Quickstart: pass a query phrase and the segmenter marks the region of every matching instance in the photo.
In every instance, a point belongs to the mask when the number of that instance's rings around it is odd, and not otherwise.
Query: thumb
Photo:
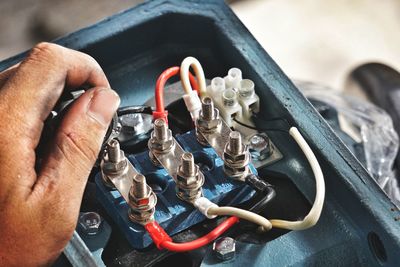
[[[89,174],[98,156],[105,135],[112,118],[118,107],[120,102],[118,95],[113,90],[106,88],[94,88],[87,91],[74,102],[66,114],[62,121],[55,138],[54,143],[47,157],[44,161],[36,183],[33,189],[33,193],[42,197],[55,194],[62,198],[65,197],[65,204],[69,204],[78,210]]]

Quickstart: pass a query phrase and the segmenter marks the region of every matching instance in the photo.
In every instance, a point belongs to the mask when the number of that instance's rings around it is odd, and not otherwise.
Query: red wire
[[[153,222],[146,225],[145,227],[151,237],[159,249],[163,248],[171,251],[178,252],[184,252],[197,249],[208,244],[220,236],[240,220],[236,217],[232,216],[224,221],[214,229],[210,232],[204,236],[192,241],[183,243],[174,243],[172,240],[158,224],[157,222]]]
[[[165,110],[164,103],[164,88],[167,81],[172,77],[180,73],[180,67],[176,66],[167,69],[163,72],[161,74],[158,78],[156,83],[155,92],[156,111],[153,115],[154,119],[161,117],[165,119],[166,119],[167,114]],[[198,94],[199,92],[199,88],[196,80],[194,76],[189,72],[189,76],[190,82],[194,90],[196,90]]]

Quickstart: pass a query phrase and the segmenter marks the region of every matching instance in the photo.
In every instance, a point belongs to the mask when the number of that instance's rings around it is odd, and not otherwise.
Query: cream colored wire
[[[273,227],[291,230],[303,230],[311,227],[315,225],[319,219],[321,214],[325,196],[325,186],[323,174],[317,159],[306,141],[296,127],[290,127],[289,133],[294,139],[300,147],[310,164],[315,177],[316,185],[316,195],[314,203],[308,215],[301,221],[290,221],[275,219],[269,220],[255,213],[242,209],[231,207],[210,207],[207,212],[208,215],[233,216],[256,223],[262,227],[261,230],[269,230]]]
[[[311,167],[315,177],[316,187],[316,194],[313,206],[306,217],[300,221],[290,221],[275,219],[270,220],[273,227],[291,230],[303,230],[311,227],[315,225],[318,221],[320,217],[322,211],[325,195],[325,186],[324,177],[321,168],[315,155],[306,141],[296,127],[290,127],[289,133],[295,140],[305,155]]]
[[[199,87],[200,94],[203,98],[204,97],[206,93],[206,82],[204,72],[202,67],[200,63],[196,58],[192,57],[186,57],[182,62],[180,68],[180,74],[182,86],[186,94],[191,94],[189,93],[193,90],[190,83],[189,75],[189,71],[191,67],[193,68]]]
[[[250,211],[244,210],[239,208],[231,207],[210,207],[208,210],[207,214],[213,216],[211,215],[230,216],[235,216],[242,219],[252,222],[261,226],[263,231],[267,231],[271,229],[273,227],[272,226],[269,220],[257,214]]]

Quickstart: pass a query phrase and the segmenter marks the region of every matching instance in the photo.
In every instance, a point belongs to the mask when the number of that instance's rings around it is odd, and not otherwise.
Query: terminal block
[[[211,80],[211,84],[207,88],[207,93],[209,97],[211,97],[219,111],[221,116],[230,127],[234,126],[234,119],[238,120],[243,123],[252,125],[251,117],[254,113],[258,113],[260,108],[260,103],[259,98],[255,92],[255,86],[253,81],[249,79],[243,79],[241,70],[237,68],[231,68],[228,73],[224,78],[220,77],[216,77]]]
[[[176,178],[169,175],[167,170],[159,165],[155,165],[149,155],[149,150],[141,153],[127,156],[129,163],[140,173],[146,177],[147,184],[154,192],[157,197],[157,202],[155,208],[154,218],[166,231],[169,235],[173,235],[203,221],[207,218],[199,212],[183,197],[179,197],[176,195],[182,196],[177,189],[177,185],[176,180],[182,181],[182,177],[176,179],[183,174],[182,166],[181,169],[176,171]],[[203,175],[205,179],[199,178],[195,179],[194,188],[199,186],[204,180],[204,183],[201,187],[203,195],[211,201],[222,206],[228,205],[233,206],[248,200],[255,194],[254,190],[245,183],[231,179],[224,171],[224,162],[217,152],[211,146],[204,146],[197,142],[195,130],[176,136],[174,139],[175,144],[181,147],[184,151],[183,157],[178,158],[178,165],[187,164],[181,161],[191,161],[189,154],[193,156],[193,160]],[[137,249],[142,249],[152,244],[152,240],[146,232],[144,228],[140,223],[132,222],[129,215],[131,206],[120,193],[118,190],[109,187],[103,180],[101,173],[96,176],[96,182],[98,199],[121,230],[131,245]],[[249,164],[249,172],[256,174],[257,172],[253,165]],[[181,188],[187,191],[187,186],[185,189],[180,183]],[[189,187],[193,185],[190,183]]]

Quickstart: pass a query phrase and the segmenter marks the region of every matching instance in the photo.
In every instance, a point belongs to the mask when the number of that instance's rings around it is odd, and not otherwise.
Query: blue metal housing
[[[98,61],[105,71],[113,88],[120,94],[123,106],[141,104],[153,95],[156,77],[166,68],[180,63],[183,58],[189,55],[197,57],[204,67],[207,77],[223,76],[233,66],[241,68],[244,76],[254,81],[261,103],[261,115],[265,118],[283,118],[299,129],[315,152],[325,176],[326,188],[326,199],[321,219],[315,227],[304,231],[282,233],[271,241],[258,245],[248,244],[238,247],[236,259],[228,264],[232,266],[299,266],[303,265],[342,266],[400,266],[400,212],[318,113],[259,44],[225,3],[221,0],[158,0],[150,1],[55,41],[59,44],[88,53]],[[275,185],[277,193],[275,215],[269,209],[266,216],[290,219],[298,219],[293,215],[296,210],[307,212],[315,197],[315,185],[311,170],[298,147],[289,136],[279,132],[270,132],[269,136],[285,157],[281,160],[258,171],[266,179],[275,178],[270,183]],[[1,71],[22,60],[25,54],[21,54],[0,63]],[[304,197],[300,200],[284,184],[289,183]],[[222,264],[217,262],[202,262],[205,266]]]
[[[139,172],[146,176],[147,182],[151,185],[156,185],[158,189],[155,190],[158,201],[156,206],[155,219],[166,231],[170,235],[178,233],[206,219],[206,218],[191,205],[177,198],[175,188],[175,182],[165,169],[154,166],[149,157],[148,151],[128,156],[131,162]],[[241,203],[249,199],[254,193],[252,189],[244,183],[234,181],[225,175],[223,169],[223,161],[211,147],[203,147],[197,142],[194,130],[182,135],[176,136],[176,139],[185,151],[193,153],[196,163],[200,165],[205,178],[203,189],[204,196],[213,202],[222,205],[233,205]],[[118,191],[107,188],[103,183],[100,172],[96,177],[97,195],[99,200],[113,219],[118,225],[125,235],[127,239],[134,248],[140,249],[144,248],[152,243],[152,241],[142,225],[131,222],[128,217],[128,211],[129,207]],[[257,170],[250,164],[251,172],[257,174]]]

